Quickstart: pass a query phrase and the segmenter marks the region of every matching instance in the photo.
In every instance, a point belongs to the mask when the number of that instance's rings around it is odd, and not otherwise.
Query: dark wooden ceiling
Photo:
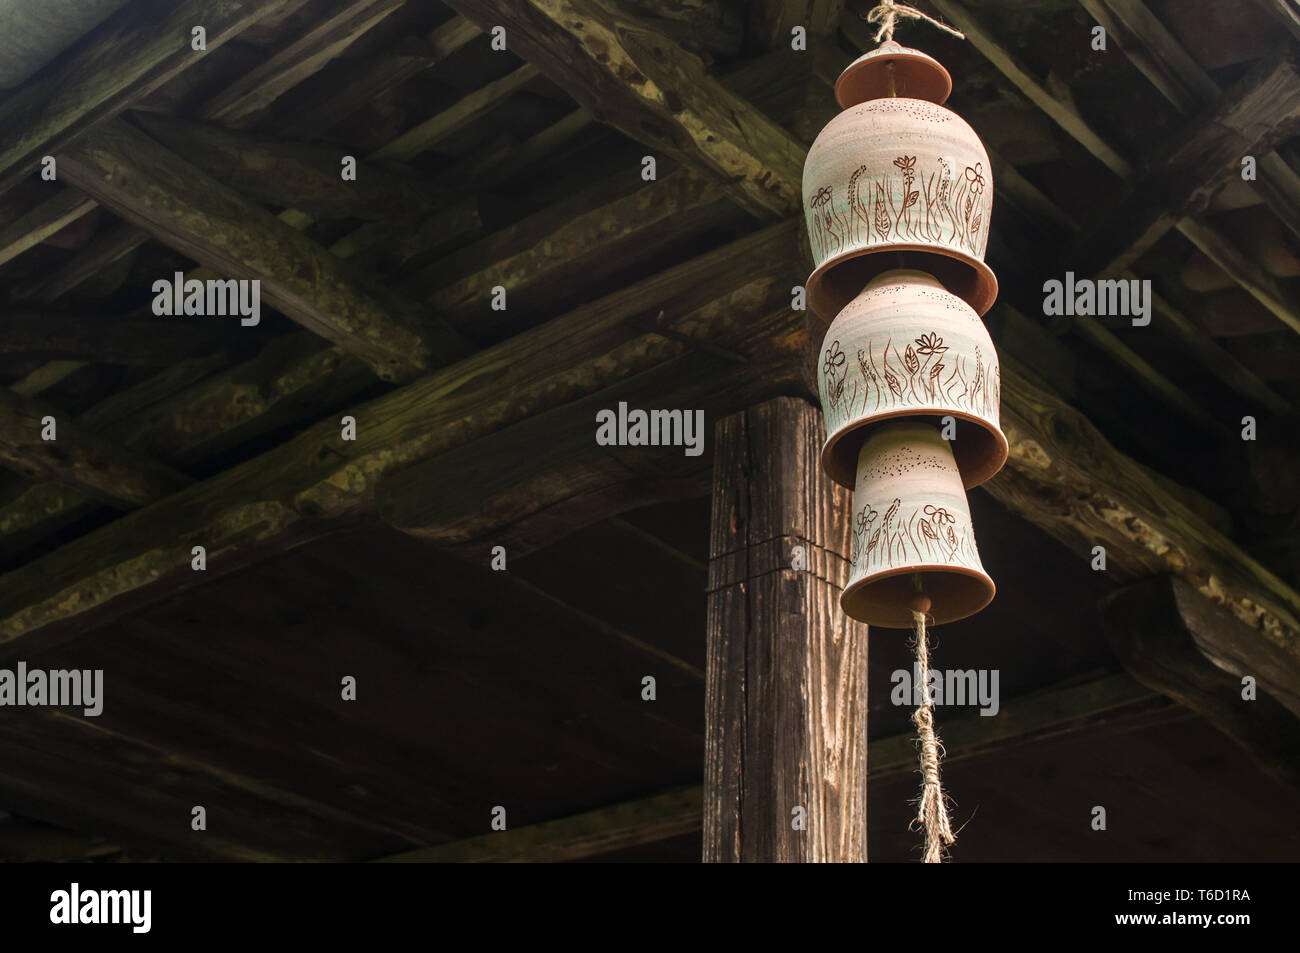
[[[0,99],[0,374],[0,660],[107,670],[108,702],[100,719],[0,709],[0,857],[368,859],[474,839],[500,803],[513,830],[640,800],[701,780],[709,456],[593,457],[590,409],[638,392],[722,415],[774,394],[812,395],[807,358],[822,330],[788,305],[808,269],[792,167],[835,108],[828,83],[872,39],[859,4],[662,0],[578,5],[659,52],[680,102],[660,112],[610,95],[608,74],[553,62],[572,37],[532,31],[528,4],[499,12],[513,42],[498,52],[480,27],[500,3],[380,0],[234,0],[208,12],[209,50],[188,51],[189,26],[205,4],[131,1]],[[1000,590],[987,612],[938,632],[936,665],[1000,669],[1008,718],[961,721],[948,736],[965,859],[1286,859],[1300,844],[1273,836],[1297,801],[1200,717],[1129,679],[1104,638],[1096,601],[1127,580],[1174,571],[1295,654],[1300,555],[1294,408],[1300,400],[1297,22],[1278,0],[1239,5],[1127,0],[939,0],[918,5],[967,31],[966,42],[908,23],[898,37],[939,57],[955,78],[951,105],[988,144],[997,194],[989,257],[1003,292],[988,320],[1009,376],[1010,471],[971,498],[984,561]],[[907,711],[889,704],[890,672],[910,665],[901,637],[885,632],[871,639],[872,859],[910,859]],[[1126,270],[1152,281],[1160,303],[1150,327],[1043,317],[1043,280]],[[151,284],[174,274],[261,276],[263,320],[153,317]],[[676,806],[625,847],[596,854],[611,859],[698,859],[699,834]],[[697,119],[753,149],[725,187],[713,152],[684,134]],[[435,498],[414,517],[386,501],[382,481],[406,466]],[[1258,146],[1259,182],[1223,173],[1223,158],[1243,143]],[[1113,550],[1114,574],[1092,573],[1086,558],[1097,538]],[[1088,831],[1086,810],[1115,803],[1110,834]],[[31,436],[44,413],[60,420],[57,450]],[[808,52],[787,49],[790,23],[812,29]],[[208,574],[189,571],[193,544],[208,546]],[[495,544],[511,552],[508,573],[486,568]],[[338,440],[341,415],[358,417],[358,442]],[[36,159],[56,155],[60,179],[42,181]],[[208,806],[209,831],[189,830],[194,804]],[[359,678],[358,702],[339,700],[342,676]],[[1110,31],[1104,54],[1087,43],[1097,21]],[[1245,414],[1259,418],[1259,440],[1239,439]],[[339,179],[341,156],[359,160],[356,182]],[[639,698],[645,674],[659,679],[656,702]],[[657,157],[657,180],[641,179],[643,155]],[[489,306],[494,286],[508,288],[507,310]]]

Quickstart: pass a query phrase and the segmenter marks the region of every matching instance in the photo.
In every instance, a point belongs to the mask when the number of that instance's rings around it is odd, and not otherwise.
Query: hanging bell
[[[836,317],[825,336],[819,386],[828,436],[821,453],[822,468],[839,484],[854,488],[861,443],[875,425],[900,417],[953,418],[952,450],[965,488],[977,486],[998,472],[1008,457],[1008,442],[1000,427],[1000,373],[997,354],[985,325],[969,304],[946,289],[936,278],[924,272],[895,269],[877,275]]]
[[[962,481],[949,444],[932,424],[904,419],[882,425],[870,432],[859,452],[854,502],[850,581],[839,597],[844,614],[870,625],[891,628],[912,628],[912,605],[917,596],[929,596],[933,625],[951,622],[976,613],[992,600],[996,588],[980,562]]]
[[[991,306],[997,295],[997,279],[983,260],[987,243],[993,188],[989,157],[974,130],[955,113],[941,106],[952,86],[944,68],[927,55],[891,42],[851,63],[836,83],[837,98],[848,107],[825,126],[807,153],[803,177],[806,221],[815,268],[806,284],[809,308],[828,322],[880,271],[901,266],[930,272],[982,316]]]

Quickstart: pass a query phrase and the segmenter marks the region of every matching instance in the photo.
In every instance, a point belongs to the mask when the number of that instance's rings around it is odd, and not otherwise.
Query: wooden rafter
[[[369,363],[381,378],[401,379],[465,351],[457,335],[432,320],[419,328],[414,318],[414,308],[392,307],[392,302],[362,287],[338,259],[296,231],[123,122],[106,123],[59,158],[67,179],[108,207],[168,245],[213,268],[224,278],[259,279],[265,300],[302,325],[339,344]]]
[[[789,134],[705,72],[702,61],[653,29],[597,0],[453,0],[451,6],[482,27],[505,25],[512,49],[567,92],[594,116],[652,148],[721,177],[742,206],[763,217],[783,217],[799,210],[803,150]],[[760,154],[768,159],[766,165],[754,162]]]
[[[287,0],[189,0],[167,8],[161,16],[130,3],[96,29],[89,40],[78,45],[76,54],[66,57],[0,104],[0,127],[14,132],[0,147],[0,194],[36,171],[42,156],[53,154],[85,130],[121,112],[262,18],[274,14]],[[191,49],[191,29],[201,23],[206,29],[206,52]]]
[[[245,74],[203,108],[201,116],[233,128],[249,126],[277,99],[299,83],[318,72],[323,66],[401,6],[406,0],[346,0],[326,19],[313,23],[309,30],[255,69]]]

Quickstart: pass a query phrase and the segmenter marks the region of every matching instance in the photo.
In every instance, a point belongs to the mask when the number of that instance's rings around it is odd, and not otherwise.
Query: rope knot
[[[948,26],[913,7],[895,0],[880,0],[879,4],[863,17],[870,24],[880,24],[874,39],[877,43],[892,40],[898,19],[917,19],[928,23],[960,39],[965,39],[964,34]]]

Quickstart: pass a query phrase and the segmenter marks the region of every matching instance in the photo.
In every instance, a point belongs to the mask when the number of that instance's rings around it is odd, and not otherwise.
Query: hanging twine
[[[863,17],[869,23],[880,25],[875,37],[876,42],[892,40],[898,19],[917,19],[928,23],[960,39],[965,39],[964,34],[933,18],[912,6],[892,0],[880,0],[879,4]]]
[[[942,747],[934,729],[933,706],[928,689],[929,662],[925,612],[913,609],[917,660],[920,668],[922,701],[911,718],[917,728],[920,745],[920,767],[923,783],[917,816],[912,825],[913,830],[919,825],[925,831],[925,846],[922,860],[926,863],[941,863],[943,859],[943,847],[954,843],[956,838],[952,831],[940,779],[940,763],[942,756]]]

